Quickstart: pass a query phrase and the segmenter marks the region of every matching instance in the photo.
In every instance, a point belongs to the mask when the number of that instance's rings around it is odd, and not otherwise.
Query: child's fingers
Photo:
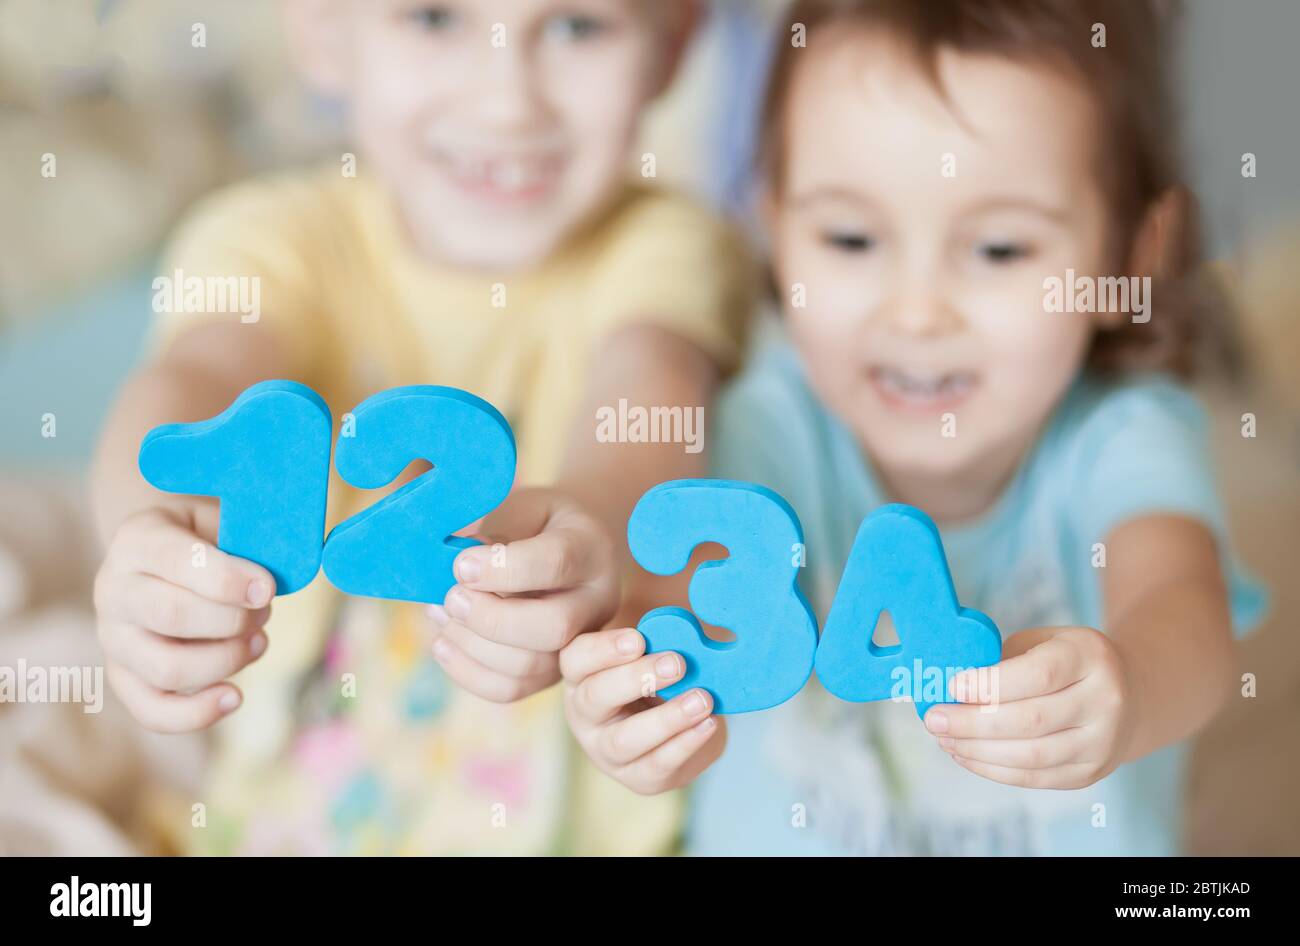
[[[218,540],[220,517],[220,503],[213,497],[187,497],[192,504],[189,508],[192,516],[192,524],[195,533],[210,544],[215,546]]]
[[[203,541],[161,512],[143,514],[125,522],[113,546],[120,548],[121,570],[143,572],[191,590],[208,599],[230,605],[259,608],[269,604],[274,595],[275,583],[270,573],[255,563],[234,557]]]
[[[1077,727],[1036,739],[956,739],[946,736],[938,737],[939,746],[951,754],[970,760],[1013,768],[1032,769],[1049,768],[1077,761],[1084,746],[1084,730]]]
[[[673,737],[697,724],[707,717],[713,706],[711,695],[701,689],[693,689],[665,703],[640,712],[605,727],[598,738],[598,750],[608,762],[616,766],[626,766],[665,743]]]
[[[265,625],[270,613],[269,606],[256,609],[218,603],[180,586],[172,584],[156,576],[133,572],[96,586],[96,605],[101,614],[111,614],[127,622],[170,637],[185,638],[220,639],[240,636]]]
[[[613,717],[624,707],[639,700],[653,696],[657,692],[681,679],[685,672],[685,663],[681,656],[672,652],[660,652],[644,656],[633,663],[601,671],[583,679],[574,687],[571,700],[575,712],[589,722],[599,724]]]
[[[580,634],[560,652],[560,668],[565,680],[575,684],[600,671],[631,662],[642,655],[646,646],[644,637],[637,630],[630,628],[615,628],[606,630]]]
[[[182,694],[162,692],[139,679],[130,670],[111,660],[107,665],[106,672],[114,690],[135,719],[147,728],[162,733],[181,733],[206,728],[238,707],[242,701],[242,694],[234,685],[224,682],[193,694]]]
[[[1078,648],[1061,639],[1050,639],[1017,656],[1006,659],[991,667],[965,671],[953,677],[950,693],[959,702],[986,704],[1017,701],[1058,692],[1083,677],[1083,662]],[[986,680],[980,680],[981,674],[988,675]]]
[[[488,592],[473,591],[457,584],[445,596],[443,607],[450,616],[481,636],[501,644],[537,651],[557,652],[583,631],[597,625],[601,615],[601,606],[597,596],[584,589],[538,597],[504,597]]]
[[[449,640],[465,653],[488,669],[507,676],[516,678],[529,677],[544,673],[556,673],[559,659],[555,653],[528,650],[498,643],[475,633],[457,621],[449,619],[444,613],[441,620],[434,614],[434,628],[437,636]]]
[[[924,720],[926,728],[935,735],[946,735],[956,738],[1019,739],[1039,737],[1078,725],[1077,711],[1072,700],[1063,699],[1059,693],[1015,702],[1002,702],[991,708],[975,704],[943,704],[932,707],[927,713]]]
[[[106,653],[152,687],[165,692],[177,692],[198,690],[223,681],[259,657],[266,650],[267,640],[265,633],[259,630],[241,637],[209,641],[188,641],[165,637],[142,628],[127,624],[116,623],[106,627],[101,637]]]
[[[708,716],[636,761],[624,770],[624,779],[629,786],[644,793],[655,793],[689,783],[714,761],[721,754],[724,744],[720,739],[710,747],[709,743],[719,731],[716,717]]]
[[[1000,766],[954,756],[954,761],[969,771],[996,782],[1024,788],[1059,789],[1079,788],[1091,783],[1095,770],[1094,766],[1087,764],[1073,764],[1041,769],[1023,769]]]
[[[462,584],[480,591],[507,594],[563,590],[575,587],[590,578],[592,543],[576,533],[565,530],[549,529],[535,536],[511,542],[498,551],[488,547],[478,547],[461,552],[454,564],[455,575]]]
[[[557,681],[558,673],[521,678],[510,677],[496,672],[484,666],[441,635],[433,644],[432,654],[446,674],[463,689],[491,702],[502,703],[513,702],[540,691]]]
[[[1054,627],[1037,627],[1018,631],[1008,636],[1003,643],[1002,659],[1006,660],[1018,656],[1043,643],[1065,632],[1069,628],[1056,626]]]

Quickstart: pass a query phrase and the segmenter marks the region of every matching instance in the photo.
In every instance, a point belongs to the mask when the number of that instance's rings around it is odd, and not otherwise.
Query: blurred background
[[[85,476],[92,445],[115,390],[137,359],[148,318],[156,254],[171,225],[196,197],[239,178],[344,152],[337,108],[308,96],[295,81],[282,47],[276,2],[260,0],[0,0],[0,665],[99,663],[88,597],[98,554],[86,511]],[[1191,0],[1186,4],[1180,82],[1193,175],[1206,217],[1208,247],[1237,304],[1218,339],[1225,367],[1200,385],[1215,419],[1216,456],[1239,552],[1275,596],[1272,618],[1243,645],[1244,669],[1257,677],[1257,696],[1240,700],[1197,742],[1187,829],[1190,854],[1300,854],[1300,585],[1290,573],[1300,555],[1300,237],[1300,111],[1298,107],[1300,6],[1295,0]],[[194,738],[146,736],[110,701],[100,716],[86,716],[78,706],[0,704],[0,853],[122,853],[154,850],[142,802],[155,784],[192,782],[202,751]],[[780,0],[716,0],[684,75],[643,131],[662,177],[734,213],[746,209],[750,144],[771,27]],[[1245,413],[1255,414],[1258,436],[1241,436]],[[45,155],[56,156],[57,178],[42,177]],[[1255,155],[1256,177],[1242,176],[1246,153]]]

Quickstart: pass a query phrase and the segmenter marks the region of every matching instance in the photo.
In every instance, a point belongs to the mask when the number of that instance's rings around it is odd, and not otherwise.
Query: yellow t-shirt
[[[493,403],[511,422],[519,452],[519,483],[546,484],[557,475],[596,347],[610,330],[633,324],[661,325],[693,341],[727,370],[739,359],[753,278],[741,241],[727,226],[683,197],[635,183],[546,263],[524,274],[493,276],[434,266],[414,255],[386,190],[368,177],[345,178],[334,167],[244,183],[205,199],[178,229],[160,273],[172,279],[258,277],[261,322],[287,344],[295,378],[313,387],[329,403],[335,422],[369,395],[400,384],[443,384],[467,390]],[[217,749],[206,801],[206,824],[181,844],[197,852],[478,853],[657,853],[670,849],[679,825],[680,799],[638,797],[596,771],[572,742],[563,721],[558,687],[507,707],[489,703],[450,685],[426,651],[421,606],[344,597],[319,576],[309,588],[275,603],[266,655],[238,676],[245,705],[217,728]],[[158,348],[198,321],[241,318],[239,313],[164,312],[153,335]],[[350,487],[331,472],[329,526],[378,498]]]

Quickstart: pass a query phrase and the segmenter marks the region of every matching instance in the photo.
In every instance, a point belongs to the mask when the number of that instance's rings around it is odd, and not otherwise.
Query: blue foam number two
[[[932,520],[921,510],[902,504],[889,504],[876,509],[862,523],[849,556],[816,655],[816,675],[825,688],[839,698],[854,702],[875,701],[905,695],[914,700],[920,717],[935,703],[948,702],[948,682],[960,670],[991,665],[1001,658],[1001,636],[995,624],[981,612],[959,606],[939,533]],[[880,648],[870,639],[882,613],[891,613],[900,644]]]
[[[515,441],[508,422],[491,404],[467,392],[448,387],[423,385],[393,388],[368,398],[354,410],[354,435],[340,435],[335,454],[335,467],[346,482],[361,489],[376,489],[391,483],[413,460],[426,459],[434,468],[333,528],[325,542],[322,565],[330,582],[349,594],[440,604],[455,581],[451,564],[463,549],[479,544],[475,540],[451,535],[495,509],[507,496],[513,482],[516,463]]]
[[[218,497],[220,504],[218,548],[264,566],[275,579],[277,595],[289,594],[309,584],[320,568],[325,523],[332,421],[328,407],[312,389],[292,381],[265,381],[249,387],[223,413],[202,422],[163,425],[150,431],[141,443],[137,465],[145,479],[158,489],[169,492]]]
[[[642,496],[628,522],[628,546],[636,561],[651,574],[671,575],[685,568],[696,545],[712,541],[726,546],[728,558],[701,564],[689,583],[689,601],[696,614],[678,607],[661,607],[644,614],[637,627],[647,640],[647,652],[673,650],[683,655],[687,670],[682,680],[658,693],[667,699],[698,685],[712,693],[716,713],[731,714],[764,709],[784,702],[800,690],[811,674],[817,643],[817,623],[795,580],[803,546],[802,530],[794,510],[776,492],[755,484],[717,480],[680,480],[657,485]],[[734,632],[736,641],[718,642],[706,637],[695,614],[707,622]]]

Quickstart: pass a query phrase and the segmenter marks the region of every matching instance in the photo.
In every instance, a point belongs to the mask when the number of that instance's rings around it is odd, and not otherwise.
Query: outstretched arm
[[[597,410],[617,406],[620,399],[638,407],[679,407],[688,412],[707,405],[716,382],[716,368],[696,346],[661,328],[629,327],[612,334],[592,361],[592,376],[573,426],[562,471],[554,488],[517,490],[481,524],[480,534],[501,549],[481,548],[461,553],[456,562],[457,585],[448,593],[445,607],[429,609],[436,624],[434,654],[450,677],[472,692],[497,701],[517,700],[560,680],[559,651],[580,634],[607,626],[616,615],[630,625],[653,606],[682,600],[689,571],[666,580],[639,572],[626,549],[627,517],[644,490],[661,481],[705,474],[705,451],[688,451],[683,443],[604,443],[597,439]]]
[[[1000,782],[1027,787],[1078,788],[1094,783],[1122,764],[1194,735],[1222,709],[1232,691],[1237,667],[1225,584],[1214,538],[1202,524],[1170,514],[1135,519],[1117,527],[1107,540],[1109,562],[1102,578],[1107,634],[1086,627],[1034,628],[1009,637],[993,678],[981,682],[976,671],[955,676],[952,694],[961,704],[937,706],[927,713],[925,724],[954,759],[971,771]]]
[[[195,327],[182,334],[162,356],[135,374],[121,392],[103,431],[93,467],[91,483],[97,527],[107,549],[94,588],[98,635],[106,654],[107,677],[130,712],[142,724],[157,731],[178,732],[204,728],[237,707],[243,696],[227,678],[262,654],[268,643],[263,628],[269,616],[275,581],[263,567],[216,549],[217,505],[214,499],[166,494],[151,487],[138,472],[137,457],[142,437],[157,424],[200,420],[220,413],[250,384],[281,375],[287,366],[274,335],[257,325],[220,323]],[[195,545],[205,553],[196,560]]]

